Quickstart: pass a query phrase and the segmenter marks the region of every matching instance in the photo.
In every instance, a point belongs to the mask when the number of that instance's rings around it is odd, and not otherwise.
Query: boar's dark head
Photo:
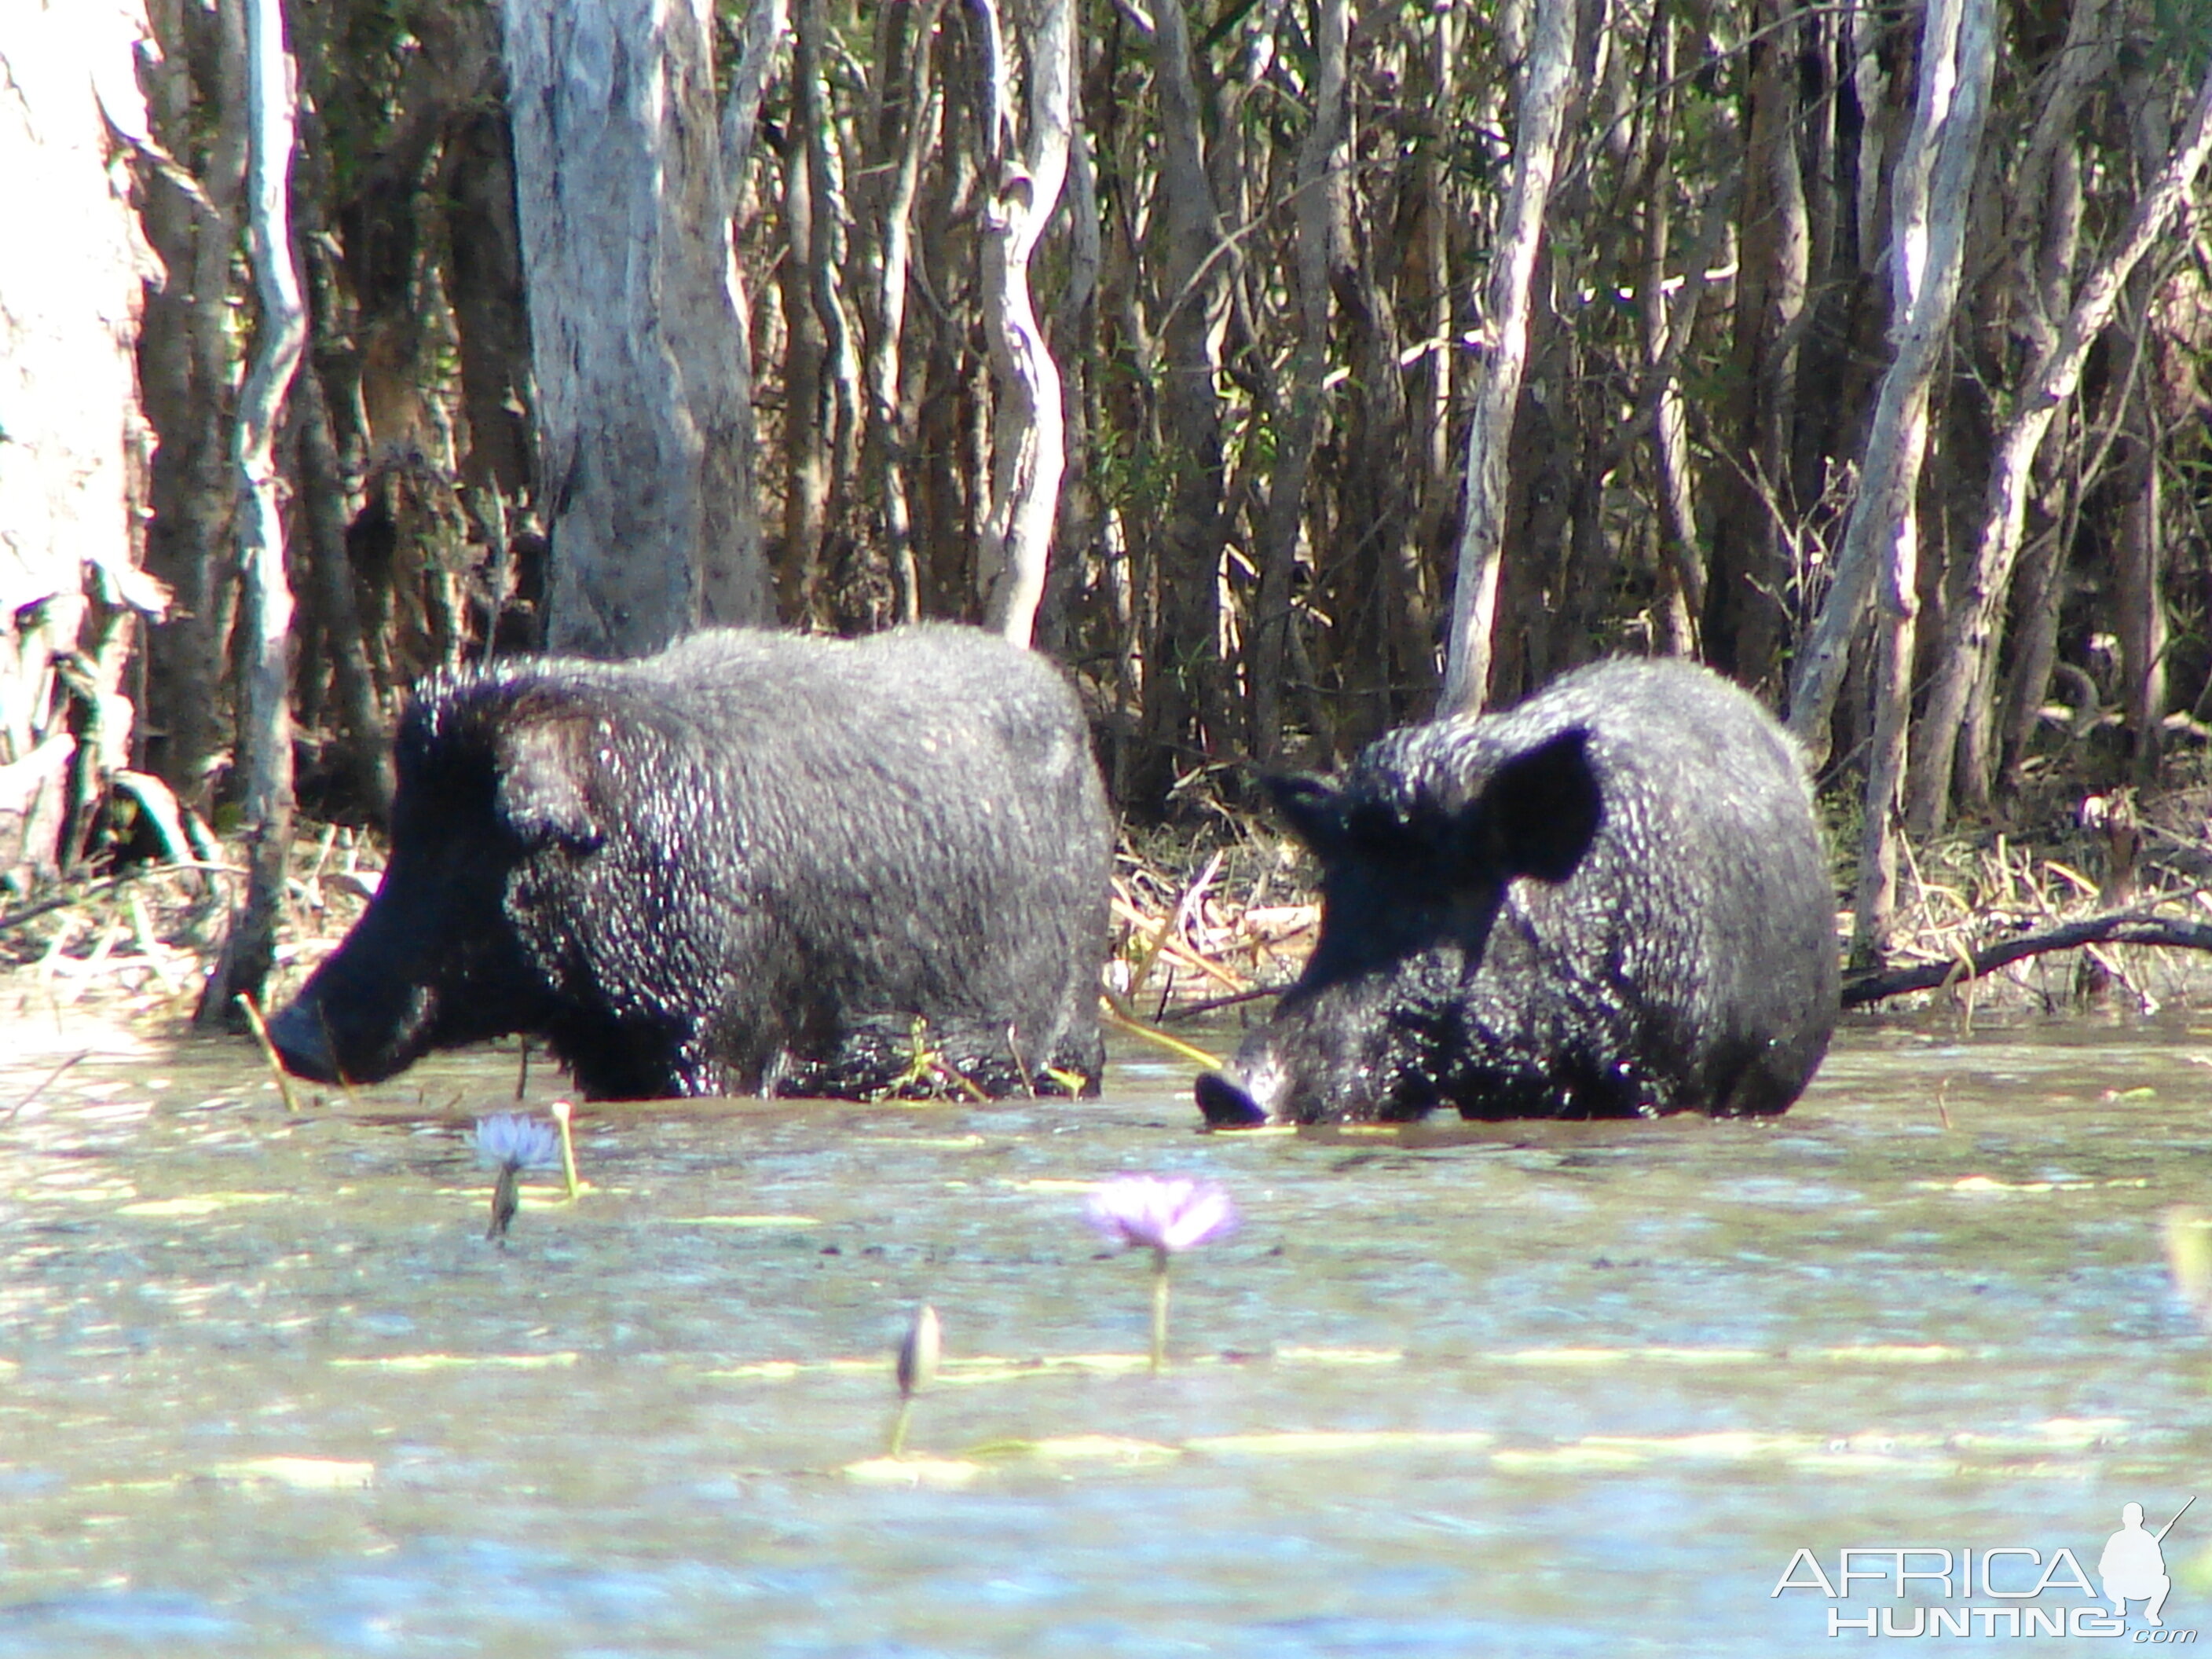
[[[1197,1079],[1197,1103],[1215,1127],[1418,1117],[1441,1103],[1453,1068],[1465,1058],[1464,986],[1481,961],[1508,883],[1520,876],[1560,883],[1576,871],[1596,835],[1604,809],[1583,727],[1571,728],[1496,764],[1469,793],[1454,782],[1455,753],[1467,728],[1448,724],[1386,738],[1363,755],[1340,785],[1304,775],[1276,780],[1270,785],[1284,821],[1315,854],[1322,869],[1319,940],[1301,978],[1284,996],[1269,1024],[1248,1036],[1231,1066]]]
[[[588,854],[602,836],[588,796],[593,722],[580,711],[529,707],[529,699],[495,696],[495,682],[466,682],[422,694],[401,722],[390,860],[374,900],[352,931],[270,1026],[270,1037],[288,1070],[318,1081],[380,1082],[429,1051],[541,1026],[552,1012],[551,987],[515,928],[511,901],[520,872],[547,857]]]

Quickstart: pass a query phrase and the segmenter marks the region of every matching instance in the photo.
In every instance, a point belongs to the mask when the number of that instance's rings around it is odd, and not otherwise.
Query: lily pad
[[[982,1464],[960,1459],[879,1457],[848,1464],[840,1472],[848,1481],[872,1486],[957,1488],[967,1486],[984,1472]]]
[[[446,1353],[429,1353],[364,1358],[333,1358],[328,1363],[335,1368],[383,1370],[398,1373],[417,1373],[477,1368],[520,1370],[560,1369],[572,1367],[578,1362],[578,1352],[569,1351],[540,1354],[502,1355],[466,1355]]]

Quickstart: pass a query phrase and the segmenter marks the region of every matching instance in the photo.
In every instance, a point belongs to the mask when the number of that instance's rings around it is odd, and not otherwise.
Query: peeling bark
[[[738,311],[732,295],[732,256],[714,94],[708,0],[505,0],[505,50],[537,385],[544,509],[552,562],[548,645],[603,658],[647,655],[702,622],[760,622],[771,615],[765,566],[741,459],[750,432]]]
[[[1066,441],[1061,379],[1030,297],[1029,267],[1034,251],[1060,198],[1072,140],[1073,0],[1036,0],[1022,34],[1026,86],[1025,131],[1018,138],[1006,45],[992,0],[978,0],[984,31],[986,165],[995,179],[983,216],[983,309],[998,396],[993,432],[993,475],[982,526],[976,577],[985,589],[985,625],[1018,644],[1029,645],[1046,578],[1065,463]]]
[[[99,799],[113,771],[126,765],[132,708],[116,692],[120,656],[102,641],[131,602],[158,614],[161,592],[138,569],[143,455],[132,358],[149,259],[130,211],[128,165],[109,128],[146,140],[146,114],[132,76],[132,52],[147,30],[142,7],[127,0],[68,7],[13,7],[0,35],[0,175],[10,181],[15,234],[0,240],[0,876],[52,872],[67,858],[69,817]]]

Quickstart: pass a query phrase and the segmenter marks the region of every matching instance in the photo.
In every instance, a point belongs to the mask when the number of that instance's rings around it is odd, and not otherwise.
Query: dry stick
[[[571,1127],[572,1105],[567,1100],[555,1100],[549,1108],[557,1125],[562,1153],[563,1175],[568,1200],[573,1202],[580,1196],[580,1186]]]
[[[1180,932],[1218,872],[1224,854],[1217,848],[1201,872],[1185,889],[1174,906],[1164,914],[1148,942],[1141,949],[1131,972],[1128,993],[1133,998],[1140,989],[1163,950],[1181,945]],[[1124,899],[1121,901],[1131,921],[1142,927],[1146,920],[1133,902]],[[1194,960],[1204,961],[1186,946],[1183,953]]]
[[[985,1089],[939,1055],[931,1058],[930,1069],[940,1084],[949,1084],[972,1102],[988,1103],[992,1097]]]
[[[288,1111],[295,1112],[299,1109],[284,1069],[270,1039],[261,1012],[252,994],[241,991],[233,999],[242,1010],[276,1085]]]
[[[1115,994],[1101,988],[1101,1012],[1107,1024],[1209,1071],[1221,1069],[1221,1060],[1205,1050],[1161,1030],[1136,1017]]]
[[[11,1123],[21,1111],[34,1102],[48,1087],[70,1069],[88,1057],[93,1051],[88,1049],[81,1052],[63,1061],[44,1078],[9,1110],[4,1121]]]
[[[0,932],[8,931],[59,909],[95,898],[139,880],[164,874],[197,872],[240,877],[247,873],[241,869],[208,860],[191,860],[139,867],[94,883],[73,891],[58,894],[0,915]]]
[[[1844,1007],[1857,1007],[1909,992],[1940,988],[1979,977],[2025,957],[2100,942],[2212,951],[2212,926],[2150,916],[2134,910],[2090,917],[2038,933],[2025,935],[1966,954],[1964,959],[1863,975],[1844,984],[1841,998]]]
[[[1164,955],[1181,962],[1234,991],[1247,988],[1244,981],[1167,930],[1175,925],[1174,916],[1154,934],[1152,943],[1141,950],[1138,965],[1131,973],[1130,994],[1139,991],[1158,957]],[[1115,915],[1136,928],[1152,929],[1155,923],[1141,910],[1117,892],[1109,902]]]
[[[1285,984],[1254,988],[1230,994],[1188,1004],[1163,1012],[1158,1017],[1158,1024],[1198,1018],[1229,1007],[1264,998],[1280,996],[1289,988]]]

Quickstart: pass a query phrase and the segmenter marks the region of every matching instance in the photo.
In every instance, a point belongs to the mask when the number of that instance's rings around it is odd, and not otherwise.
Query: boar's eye
[[[1496,769],[1485,787],[1469,827],[1479,839],[1472,854],[1490,862],[1505,877],[1529,875],[1548,882],[1564,881],[1577,868],[1596,834],[1603,812],[1602,794],[1587,752],[1589,730],[1577,726],[1562,732],[1537,747],[1507,760]]]
[[[1340,788],[1310,775],[1271,778],[1267,783],[1284,819],[1327,867],[1362,862],[1401,871],[1426,870],[1431,879],[1450,883],[1458,851],[1455,817],[1425,792],[1413,792],[1409,799]]]
[[[1343,855],[1348,834],[1341,793],[1322,779],[1306,775],[1270,776],[1265,780],[1266,787],[1287,828],[1325,863]]]

